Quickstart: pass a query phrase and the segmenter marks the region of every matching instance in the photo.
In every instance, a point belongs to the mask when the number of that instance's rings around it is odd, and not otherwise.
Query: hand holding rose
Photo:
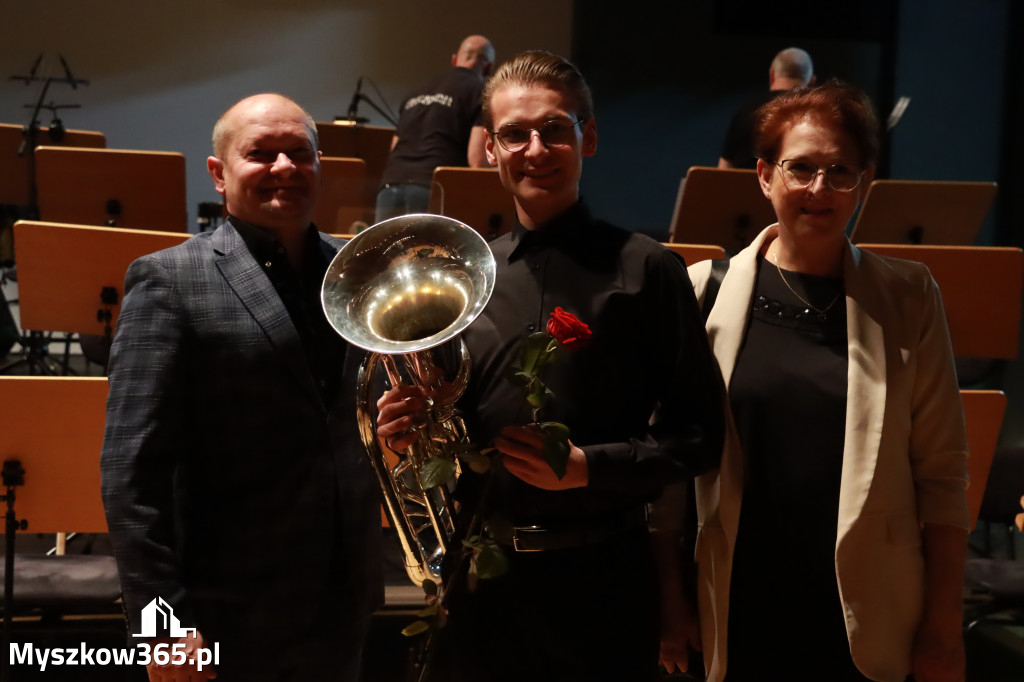
[[[569,442],[569,453],[564,477],[559,478],[550,465],[544,453],[544,436],[533,426],[512,426],[504,428],[495,440],[495,448],[504,454],[504,466],[509,472],[530,485],[547,490],[562,490],[586,486],[588,482],[588,469],[586,457],[582,450]]]

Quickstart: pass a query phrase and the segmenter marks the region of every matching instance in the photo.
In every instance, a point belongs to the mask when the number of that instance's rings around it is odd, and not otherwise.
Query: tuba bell
[[[413,214],[382,221],[355,236],[336,254],[325,275],[320,299],[328,321],[348,343],[368,351],[357,375],[357,420],[361,437],[381,487],[385,510],[401,545],[408,577],[417,585],[429,580],[441,585],[441,564],[454,536],[454,505],[446,484],[425,489],[420,480],[423,467],[432,458],[444,458],[459,468],[454,452],[469,445],[463,421],[455,414],[455,404],[467,386],[470,366],[468,352],[458,335],[480,314],[492,294],[496,262],[486,242],[475,230],[457,220],[433,214]],[[419,438],[396,464],[389,462],[378,439],[376,425],[375,378],[381,366],[392,388],[402,383],[430,388],[426,423],[419,428]]]

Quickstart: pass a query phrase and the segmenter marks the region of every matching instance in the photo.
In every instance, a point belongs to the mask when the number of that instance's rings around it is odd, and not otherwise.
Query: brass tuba
[[[429,580],[439,584],[441,563],[454,535],[454,507],[447,485],[423,490],[420,471],[427,461],[438,456],[459,465],[453,453],[468,443],[464,425],[453,408],[467,386],[470,366],[468,352],[458,335],[479,315],[492,294],[496,262],[486,242],[475,230],[456,220],[438,215],[412,214],[379,222],[353,238],[336,254],[325,275],[321,298],[326,317],[335,330],[351,344],[368,351],[357,376],[357,419],[361,436],[382,489],[385,509],[402,547],[407,574],[417,585]],[[419,431],[420,437],[394,467],[390,464],[377,438],[374,376],[381,365],[392,387],[400,384],[429,386],[428,419]]]

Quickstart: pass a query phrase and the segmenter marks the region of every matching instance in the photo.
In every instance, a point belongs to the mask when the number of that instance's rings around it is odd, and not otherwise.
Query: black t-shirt
[[[754,130],[756,122],[755,114],[760,107],[781,94],[785,90],[776,90],[763,92],[743,105],[734,115],[731,121],[719,156],[731,163],[736,169],[756,169]]]
[[[439,166],[468,166],[467,151],[472,126],[481,125],[481,96],[485,80],[471,69],[456,67],[417,90],[403,101],[396,131],[398,139],[396,146],[391,152],[383,176],[382,184],[412,183],[430,186],[434,169]]]

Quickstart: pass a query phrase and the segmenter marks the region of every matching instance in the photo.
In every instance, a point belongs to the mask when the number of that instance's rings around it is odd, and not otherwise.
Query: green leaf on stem
[[[508,561],[503,551],[498,546],[491,544],[479,546],[476,558],[476,565],[477,573],[480,579],[490,579],[498,577],[505,574],[508,569]]]
[[[446,484],[450,481],[454,480],[457,468],[454,462],[448,460],[440,457],[432,457],[427,460],[420,469],[419,475],[420,485],[423,490],[428,490],[435,487]]]
[[[421,587],[426,595],[433,596],[437,596],[439,589],[437,583],[432,580],[425,580],[421,583]]]
[[[458,455],[469,467],[474,473],[483,474],[490,470],[491,466],[491,458],[487,455],[485,451],[479,451],[472,450],[463,452]],[[494,449],[488,449],[489,452]]]
[[[570,431],[566,425],[556,422],[544,422],[538,425],[543,435],[543,452],[545,459],[559,480],[565,477],[570,450],[569,441]]]
[[[526,397],[528,403],[534,408],[541,408],[549,400],[554,397],[554,393],[542,382],[538,379],[531,388],[531,390]]]
[[[514,367],[511,367],[506,370],[505,378],[513,384],[525,388],[529,386],[532,381],[536,378],[534,374],[524,371]]]
[[[522,371],[534,376],[539,368],[550,361],[552,337],[545,332],[534,332],[523,342],[522,353]],[[557,341],[554,345],[557,349]]]
[[[401,634],[407,637],[413,637],[424,633],[430,629],[430,624],[422,620],[418,620],[411,623],[401,630]]]

